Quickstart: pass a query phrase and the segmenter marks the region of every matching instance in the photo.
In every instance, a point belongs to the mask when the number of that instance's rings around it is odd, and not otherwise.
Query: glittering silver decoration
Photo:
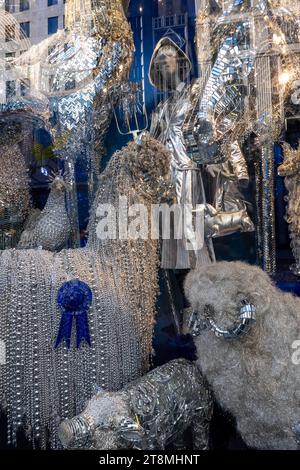
[[[42,248],[51,251],[56,251],[67,247],[67,243],[70,236],[71,229],[69,217],[66,210],[65,193],[67,189],[66,185],[62,177],[57,176],[54,180],[51,186],[51,190],[46,204],[41,213],[34,212],[33,217],[30,217],[25,227],[18,244],[18,249],[31,248]]]
[[[255,306],[244,300],[240,308],[239,319],[235,324],[227,328],[220,327],[213,319],[213,311],[210,306],[206,307],[204,312],[205,316],[205,320],[199,318],[196,312],[192,312],[189,322],[189,328],[193,336],[199,336],[203,331],[212,330],[216,336],[229,340],[238,339],[246,335],[256,322],[256,310]]]
[[[200,72],[198,105],[188,118],[186,129],[187,141],[193,158],[208,162],[214,149],[218,151],[216,142],[222,142],[221,152],[228,152],[232,143],[243,141],[251,132],[258,136],[256,147],[259,157],[255,163],[257,223],[257,249],[259,261],[266,272],[272,273],[276,271],[274,169],[274,158],[273,145],[279,138],[283,128],[284,118],[283,106],[294,81],[298,78],[299,62],[298,46],[299,42],[299,34],[297,25],[299,21],[299,9],[295,3],[282,0],[227,1],[223,2],[203,0],[198,14],[197,27],[198,57]],[[210,152],[199,152],[202,134]],[[200,120],[200,138],[194,123]]]
[[[28,175],[25,160],[18,144],[11,145],[1,145],[0,148],[0,249],[13,248],[18,242],[23,227],[24,221],[29,211],[31,203],[29,189]]]
[[[193,105],[185,120],[184,131],[188,152],[191,158],[199,164],[206,164],[225,161],[230,153],[230,148],[237,136],[237,130],[243,117],[247,90],[248,78],[254,66],[254,58],[249,49],[250,22],[240,14],[247,8],[244,1],[236,2],[230,1],[223,4],[211,11],[213,4],[210,0],[206,0],[201,3],[197,21],[199,34],[198,39],[198,57],[200,69],[200,78],[194,86]]]
[[[44,117],[54,141],[54,153],[65,162],[65,178],[69,186],[66,202],[72,228],[72,246],[79,246],[78,210],[75,177],[75,166],[77,159],[87,168],[89,197],[91,203],[95,194],[96,184],[100,169],[100,160],[104,152],[103,142],[119,95],[119,87],[127,80],[132,60],[133,44],[132,34],[125,13],[126,4],[119,0],[79,0],[69,0],[65,5],[65,28],[47,37],[38,44],[33,45],[27,44],[25,53],[19,54],[10,62],[10,69],[16,78],[25,78],[30,81],[30,88],[24,97],[17,94],[0,106],[0,111],[11,113],[24,111]],[[23,50],[18,42],[15,50]]]
[[[255,68],[255,72],[257,92],[257,107],[258,129],[259,134],[263,136],[261,148],[261,181],[257,181],[258,186],[257,190],[262,192],[260,194],[259,209],[261,212],[261,225],[259,229],[261,233],[261,244],[262,258],[261,260],[264,270],[270,273],[274,273],[276,269],[275,222],[275,205],[274,182],[274,151],[273,136],[267,127],[272,125],[273,112],[272,97],[272,86],[262,86],[265,81],[271,84],[271,60],[269,56],[257,57]]]
[[[116,449],[165,449],[167,445],[174,444],[181,441],[182,435],[188,428],[192,426],[193,440],[193,449],[204,450],[208,448],[208,434],[210,421],[212,414],[212,397],[202,376],[196,365],[184,359],[178,359],[171,362],[152,371],[137,381],[130,384],[119,392],[111,393],[100,391],[91,399],[83,412],[78,416],[70,420],[66,420],[60,425],[59,434],[64,447],[71,449],[86,448],[101,450]]]
[[[226,2],[226,4],[218,4],[218,8],[211,13],[212,1],[202,1],[197,20],[198,28],[198,56],[200,71],[200,77],[194,85],[192,95],[192,107],[186,117],[184,125],[184,133],[188,152],[191,158],[199,164],[219,164],[219,173],[228,173],[229,163],[232,167],[230,172],[239,180],[249,180],[247,166],[240,145],[247,131],[247,126],[245,122],[245,108],[247,101],[247,92],[248,80],[254,66],[254,58],[250,50],[249,37],[250,25],[248,20],[240,14],[245,8],[244,2]]]
[[[113,107],[119,98],[119,87],[127,79],[131,63],[133,47],[132,34],[124,13],[122,2],[118,0],[111,1],[101,0],[85,4],[94,23],[95,30],[91,36],[87,38],[87,32],[78,27],[76,10],[86,28],[82,5],[75,0],[67,3],[69,28],[74,31],[66,49],[64,38],[60,40],[60,45],[54,51],[50,59],[56,72],[50,99],[51,108],[56,118],[56,124],[53,130],[57,155],[66,161],[66,179],[70,186],[67,199],[68,211],[71,216],[72,232],[76,236],[73,241],[74,246],[79,246],[77,202],[75,182],[75,162],[80,154],[81,161],[85,161],[89,176],[88,184],[90,200],[92,200],[95,190],[95,184],[99,176],[100,166],[100,160],[104,151],[103,142],[112,117]],[[78,85],[67,93],[61,93],[62,86],[71,81]],[[82,76],[78,76],[78,71],[82,71]]]
[[[112,204],[118,209],[120,195],[128,197],[128,204],[143,203],[149,208],[163,193],[163,186],[169,167],[169,155],[161,144],[144,135],[140,143],[131,143],[113,156],[107,168],[101,177],[89,224],[89,241],[86,248],[63,250],[57,254],[42,250],[4,250],[0,256],[0,340],[6,344],[6,365],[1,365],[0,384],[0,402],[7,415],[8,425],[8,442],[17,446],[17,430],[23,426],[29,440],[45,448],[48,440],[51,448],[60,447],[57,436],[57,427],[60,422],[81,412],[87,399],[91,398],[96,384],[106,390],[115,391],[148,371],[152,347],[152,338],[158,288],[158,249],[156,240],[99,240],[96,231],[98,222],[97,209],[100,204]],[[80,279],[92,289],[93,301],[89,311],[89,328],[91,339],[91,347],[84,344],[77,350],[73,344],[69,350],[65,345],[54,348],[61,316],[56,300],[58,291],[63,283],[72,279]]]
[[[241,72],[246,76],[251,72],[251,64],[247,61],[236,62],[236,57],[239,51],[237,45],[243,36],[243,27],[239,24],[231,35],[225,33],[224,43],[217,52],[217,57],[206,81],[199,79],[189,87],[183,82],[188,65],[182,65],[183,60],[189,64],[189,60],[168,37],[164,38],[155,47],[149,73],[153,86],[162,87],[161,76],[169,80],[169,84],[174,86],[171,97],[159,104],[152,117],[150,133],[163,142],[172,154],[170,173],[176,189],[177,203],[182,205],[189,204],[193,207],[195,216],[200,220],[201,229],[194,227],[194,220],[184,220],[185,236],[183,240],[162,240],[162,267],[169,269],[186,269],[215,261],[212,238],[223,236],[240,231],[254,231],[254,226],[248,215],[246,205],[237,187],[238,181],[249,181],[245,158],[242,153],[237,136],[232,132],[237,126],[245,97],[245,86],[239,82]],[[214,193],[209,205],[204,189],[204,180],[213,177]],[[195,240],[196,230],[198,235],[197,249],[189,248],[187,241]],[[201,213],[197,205],[205,208]],[[159,73],[155,70],[158,63]]]
[[[289,144],[285,143],[283,144],[284,154],[284,162],[279,166],[278,171],[279,175],[285,177],[285,185],[288,192],[287,201],[287,211],[286,220],[289,225],[289,229],[290,235],[292,252],[296,263],[290,267],[293,273],[299,276],[300,274],[300,243],[299,220],[298,208],[300,199],[299,160],[300,153],[299,149],[292,149]]]

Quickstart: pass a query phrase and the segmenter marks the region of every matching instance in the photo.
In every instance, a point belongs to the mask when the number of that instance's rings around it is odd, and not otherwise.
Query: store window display
[[[296,449],[299,444],[299,408],[297,400],[299,353],[299,299],[276,288],[269,276],[275,265],[274,212],[274,143],[282,134],[285,101],[291,89],[296,96],[299,57],[289,45],[290,37],[296,38],[298,16],[284,9],[285,0],[205,0],[198,2],[197,33],[198,74],[196,79],[192,46],[195,30],[187,34],[197,15],[187,10],[193,1],[134,2],[138,15],[127,21],[125,11],[128,2],[100,0],[72,0],[50,4],[57,24],[49,36],[45,15],[45,37],[34,46],[35,22],[30,23],[30,38],[24,35],[22,47],[14,37],[16,52],[5,51],[4,70],[11,74],[1,90],[7,92],[0,108],[0,158],[7,158],[0,168],[0,218],[9,216],[8,208],[21,217],[9,221],[23,224],[29,214],[17,249],[10,250],[9,238],[1,238],[0,273],[0,405],[6,414],[7,430],[0,421],[0,436],[10,447],[23,447],[19,432],[23,430],[30,446],[57,449],[186,449],[203,450],[216,447],[214,428],[218,404],[236,419],[236,427],[246,444],[253,448]],[[279,169],[288,190],[288,214],[297,272],[299,261],[297,213],[299,151],[284,144],[285,159]],[[39,160],[41,173],[53,184],[44,211],[32,211],[26,166],[27,155]],[[219,245],[231,244],[228,259],[244,258],[235,242],[237,238],[246,245],[256,224],[257,256],[265,270],[238,262],[219,262]],[[78,208],[87,225],[88,242],[80,249],[74,231]],[[175,214],[153,230],[153,208]],[[86,207],[79,196],[78,175],[85,171]],[[113,149],[99,168],[104,151],[104,137],[114,116],[107,140]],[[256,206],[255,218],[244,192],[250,182]],[[171,237],[158,236],[171,219]],[[58,171],[52,173],[49,162],[56,159]],[[229,427],[218,429],[225,442]],[[11,9],[2,14],[5,21],[13,18]],[[42,145],[38,138],[44,131],[49,139]],[[149,131],[151,96],[155,103]],[[19,79],[25,69],[32,79]],[[177,224],[182,227],[184,236],[177,237]],[[15,237],[12,226],[3,236]],[[153,2],[152,15],[166,15],[158,18],[147,15]],[[32,2],[26,15],[34,11]],[[135,39],[136,55],[132,62]]]

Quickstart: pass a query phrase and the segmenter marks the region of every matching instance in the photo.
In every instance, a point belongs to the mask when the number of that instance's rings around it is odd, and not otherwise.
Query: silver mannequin
[[[202,122],[206,125],[202,138],[199,131],[199,139],[203,148],[203,152],[210,160],[210,164],[203,165],[192,160],[188,154],[184,129],[184,125],[187,115],[191,113],[196,94],[199,87],[197,81],[189,87],[185,82],[191,68],[190,61],[181,49],[167,36],[160,40],[155,49],[151,61],[149,74],[152,85],[165,92],[172,92],[171,97],[160,103],[152,115],[150,133],[167,146],[172,155],[171,166],[171,176],[176,189],[177,204],[191,204],[200,221],[195,231],[194,220],[184,220],[184,237],[180,239],[163,240],[161,267],[167,269],[188,269],[215,261],[212,239],[239,231],[253,231],[253,225],[246,212],[245,204],[241,199],[237,187],[237,180],[248,180],[247,166],[237,141],[231,144],[231,154],[228,161],[218,163],[220,155],[220,148],[216,146],[214,136],[210,129],[210,121]],[[214,190],[212,205],[207,204],[203,181],[209,175],[213,182]],[[193,237],[196,248],[194,250]]]
[[[176,189],[176,202],[181,205],[190,204],[195,208],[197,203],[201,213],[202,222],[195,241],[195,232],[191,221],[184,221],[184,236],[180,239],[162,240],[162,254],[161,267],[167,269],[187,269],[192,268],[199,264],[206,264],[215,260],[213,247],[211,241],[207,242],[204,237],[204,208],[206,202],[202,178],[202,172],[187,154],[182,129],[186,114],[190,110],[191,102],[189,98],[190,88],[185,84],[185,80],[191,69],[190,61],[181,49],[169,37],[164,37],[159,42],[154,51],[150,66],[150,82],[162,91],[173,91],[171,97],[159,104],[152,117],[150,133],[167,146],[171,153],[171,176]],[[197,245],[197,249],[193,249],[193,240]]]

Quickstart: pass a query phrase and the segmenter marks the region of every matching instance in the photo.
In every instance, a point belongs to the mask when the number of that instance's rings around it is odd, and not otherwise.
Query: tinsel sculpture
[[[66,420],[60,425],[59,434],[64,447],[71,449],[85,448],[101,450],[124,449],[165,449],[167,445],[174,444],[182,445],[182,435],[190,427],[192,428],[193,448],[199,450],[208,449],[208,435],[210,419],[212,414],[212,398],[207,386],[196,365],[184,359],[178,359],[160,367],[115,393],[111,393],[101,390],[91,399],[82,413],[71,420]]]
[[[286,197],[287,203],[287,211],[286,220],[289,226],[292,252],[295,260],[295,264],[291,268],[296,275],[300,275],[300,148],[294,149],[288,144],[284,142],[283,146],[284,154],[284,162],[279,166],[278,171],[279,175],[284,177],[285,185],[289,195]]]
[[[33,211],[27,222],[18,245],[18,249],[31,248],[35,248],[39,247],[51,251],[57,251],[66,247],[70,234],[71,229],[69,217],[66,210],[65,195],[67,188],[66,184],[61,176],[56,176],[52,182],[49,196],[46,204],[44,208],[40,213],[35,209]]]
[[[129,209],[133,204],[142,204],[149,209],[152,202],[160,203],[160,198],[169,197],[169,184],[165,177],[168,173],[169,155],[163,145],[146,135],[137,142],[132,142],[114,155],[101,177],[89,224],[89,240],[86,248],[64,250],[58,253],[41,250],[5,250],[0,257],[0,343],[6,345],[6,365],[1,366],[0,383],[0,399],[8,420],[8,442],[17,445],[17,430],[23,426],[28,438],[45,449],[48,438],[51,448],[58,448],[57,426],[63,419],[72,417],[82,411],[86,402],[93,394],[96,385],[110,391],[116,391],[148,371],[151,352],[157,290],[158,261],[157,240],[137,238],[115,237],[99,240],[99,227],[108,207],[115,210],[117,220],[127,220],[119,206],[119,196],[126,197]],[[69,349],[65,341],[57,342],[62,314],[61,306],[72,306],[71,314],[75,316],[78,302],[83,302],[77,288],[71,294],[72,302],[58,301],[58,294],[64,283],[75,280],[88,286],[92,293],[91,305],[87,304],[83,307],[88,317],[90,345],[85,341],[77,348],[72,336]]]
[[[300,385],[299,362],[300,314],[300,300],[289,293],[285,293],[276,288],[266,273],[257,267],[238,262],[233,263],[221,262],[189,272],[185,282],[185,291],[191,306],[191,314],[187,315],[185,324],[195,337],[198,356],[198,365],[209,383],[216,399],[224,409],[230,412],[236,420],[237,428],[248,447],[260,449],[289,450],[297,449],[299,441],[300,419],[299,389]]]
[[[207,63],[201,69],[201,77],[190,85],[186,85],[191,67],[188,57],[173,40],[166,36],[160,39],[153,52],[149,70],[150,83],[166,96],[165,100],[160,102],[152,115],[151,134],[165,144],[172,154],[170,171],[176,190],[178,204],[191,204],[199,220],[196,238],[193,221],[185,221],[185,238],[178,240],[173,237],[162,242],[162,267],[168,269],[186,269],[193,268],[199,264],[206,264],[215,261],[215,257],[212,239],[240,231],[245,232],[254,231],[254,226],[247,212],[247,206],[239,189],[239,183],[248,183],[249,179],[246,161],[241,148],[241,124],[245,100],[245,85],[241,86],[241,74],[249,75],[253,65],[249,58],[238,59],[239,49],[244,47],[244,38],[240,23],[228,26],[229,18],[224,24],[217,22],[224,17],[220,14],[220,18],[215,19],[215,34],[219,38],[214,44],[210,67]],[[231,2],[239,14],[243,2]],[[209,7],[217,7],[214,1]],[[224,30],[220,35],[220,23]],[[201,212],[195,205],[202,206]],[[213,16],[208,9],[207,14]]]
[[[234,170],[239,169],[235,164],[240,162],[235,158],[239,155],[237,144],[245,143],[250,135],[257,137],[253,154],[256,184],[256,224],[257,256],[261,265],[266,272],[273,274],[276,270],[275,195],[274,142],[279,142],[284,129],[287,104],[298,85],[299,69],[299,58],[298,49],[300,40],[299,31],[299,3],[288,0],[202,0],[199,4],[197,20],[197,43],[199,68],[201,75],[198,94],[199,104],[187,122],[187,136],[190,142],[192,152],[197,151],[203,159],[204,152],[198,152],[200,142],[207,152],[220,148],[223,153],[231,153],[234,158],[229,158]],[[223,181],[223,168],[220,176]]]
[[[16,246],[22,230],[24,222],[30,209],[31,204],[29,188],[28,174],[24,157],[18,145],[0,145],[0,220],[1,224],[0,229],[0,249],[11,248]]]

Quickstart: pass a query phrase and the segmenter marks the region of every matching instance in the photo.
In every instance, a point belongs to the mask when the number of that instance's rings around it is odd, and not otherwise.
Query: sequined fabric
[[[300,167],[299,160],[300,154],[299,149],[293,149],[286,142],[283,146],[284,150],[284,162],[279,166],[278,171],[279,175],[285,177],[285,185],[288,192],[287,201],[287,209],[286,220],[289,225],[289,229],[291,242],[291,246],[295,262],[295,263],[291,268],[296,275],[300,275],[300,234],[299,215],[300,187],[299,171]]]

